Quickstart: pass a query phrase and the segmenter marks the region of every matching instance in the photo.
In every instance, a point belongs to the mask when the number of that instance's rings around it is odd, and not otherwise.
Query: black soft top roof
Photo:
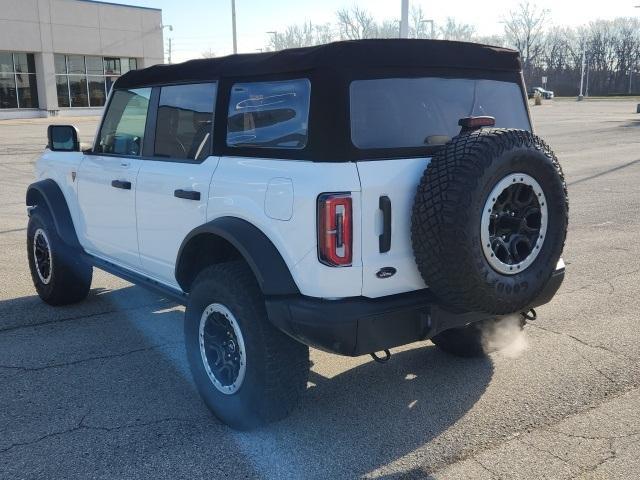
[[[463,69],[520,72],[521,66],[518,52],[510,49],[472,43],[437,40],[409,39],[369,39],[365,40],[341,41],[318,46],[283,50],[276,52],[232,55],[218,58],[192,60],[179,64],[154,66],[140,70],[131,71],[118,78],[115,88],[132,88],[162,84],[209,81],[227,77],[277,76],[281,74],[286,77],[295,72],[324,70],[332,73],[349,72],[359,69],[396,69],[433,68],[459,71]]]

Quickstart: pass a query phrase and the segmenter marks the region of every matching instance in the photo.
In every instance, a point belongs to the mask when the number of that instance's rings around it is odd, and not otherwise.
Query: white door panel
[[[142,165],[138,177],[136,196],[136,203],[139,251],[142,268],[145,275],[179,288],[174,275],[175,263],[181,243],[190,231],[200,225],[206,223],[207,215],[207,200],[212,176],[218,164],[219,157],[208,157],[203,163],[197,163],[145,160]],[[199,199],[180,198],[176,196],[176,190],[199,193]]]
[[[416,158],[412,159],[382,160],[357,162],[361,185],[362,233],[363,296],[377,297],[426,288],[416,266],[411,243],[411,214],[417,186],[423,173],[429,162],[428,158]],[[388,196],[391,202],[391,249],[387,252],[381,254],[378,240],[383,228],[382,213],[379,207],[381,196]],[[392,277],[379,278],[375,275],[382,267],[394,267],[396,272]]]
[[[79,225],[80,231],[79,239],[84,248],[89,252],[122,265],[136,268],[140,266],[136,229],[135,202],[136,181],[141,159],[135,158],[94,155],[84,155],[77,176],[78,200],[80,219]]]

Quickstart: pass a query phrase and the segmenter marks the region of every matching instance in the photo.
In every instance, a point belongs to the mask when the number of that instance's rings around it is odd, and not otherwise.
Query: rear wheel
[[[27,248],[28,260],[33,283],[40,298],[45,302],[51,305],[63,305],[75,303],[85,299],[89,292],[92,279],[92,266],[85,261],[78,251],[66,245],[58,235],[48,211],[38,206],[31,212],[27,230]]]
[[[295,341],[272,326],[268,321],[263,296],[251,271],[242,261],[209,266],[199,274],[191,291],[185,317],[185,337],[188,359],[196,385],[205,403],[218,418],[233,428],[243,430],[254,428],[285,417],[294,409],[306,388],[309,370],[309,351],[307,346]]]

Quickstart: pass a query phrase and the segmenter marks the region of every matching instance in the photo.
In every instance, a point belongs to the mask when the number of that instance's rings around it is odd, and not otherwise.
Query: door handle
[[[200,192],[196,191],[178,189],[174,191],[174,195],[175,197],[185,199],[199,201],[201,197],[201,196]]]
[[[383,233],[379,237],[379,249],[380,253],[384,253],[389,251],[391,246],[391,202],[388,196],[381,196],[379,199],[379,207],[383,214]]]
[[[130,190],[132,185],[130,181],[113,180],[111,183],[112,187],[128,190]]]

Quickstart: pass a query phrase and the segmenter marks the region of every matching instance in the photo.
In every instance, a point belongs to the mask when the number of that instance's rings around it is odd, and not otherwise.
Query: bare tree
[[[410,16],[409,36],[412,38],[432,38],[432,30],[435,34],[435,27],[432,20],[427,20],[427,19],[421,6],[412,6]],[[430,26],[426,25],[430,22]]]
[[[526,0],[521,2],[515,10],[512,10],[504,20],[505,30],[505,34],[508,42],[520,52],[522,58],[525,75],[530,75],[533,63],[541,53],[543,49],[544,32],[544,28],[549,15],[548,10],[540,9],[535,5]]]
[[[438,28],[439,38],[446,40],[469,41],[475,33],[475,27],[469,24],[459,23],[452,17],[447,17],[444,25]]]
[[[216,55],[214,51],[210,48],[209,48],[201,53],[201,57],[206,59],[208,58],[212,58],[216,57]]]
[[[504,47],[506,46],[506,40],[504,36],[495,34],[493,35],[475,35],[469,40],[476,43],[495,46]]]
[[[378,36],[378,27],[373,17],[368,11],[357,6],[355,6],[350,9],[345,8],[341,9],[336,12],[340,34],[340,38],[353,40],[357,39],[374,38]]]
[[[597,95],[616,93],[640,93],[640,72],[636,72],[640,64],[640,18],[620,18],[613,20],[598,20],[580,27],[547,27],[549,13],[524,0],[515,10],[509,13],[504,21],[505,35],[478,36],[475,32],[475,27],[449,18],[441,25],[436,26],[437,37],[448,40],[466,40],[490,45],[514,47],[520,51],[526,82],[531,85],[539,84],[542,76],[548,77],[548,88],[553,89],[557,95],[575,95],[580,81],[583,52],[585,56],[588,77],[589,93]],[[336,39],[395,38],[399,37],[399,24],[397,19],[389,18],[377,23],[368,11],[358,7],[336,11],[336,22],[318,25],[310,22],[289,26],[283,31],[272,34],[267,49],[274,50],[327,43]],[[431,38],[431,24],[420,7],[414,7],[411,12],[409,34],[411,38]],[[209,50],[202,56],[214,56],[213,51]]]
[[[316,45],[333,41],[334,37],[333,31],[330,24],[326,24],[316,25],[311,22],[307,22],[301,25],[292,25],[286,28],[284,32],[275,32],[271,34],[271,37],[267,46],[267,50],[281,50],[287,48],[295,48]]]
[[[394,20],[389,19],[383,21],[377,28],[376,37],[381,38],[398,38],[400,34],[399,28],[400,26],[399,21],[394,19]]]

